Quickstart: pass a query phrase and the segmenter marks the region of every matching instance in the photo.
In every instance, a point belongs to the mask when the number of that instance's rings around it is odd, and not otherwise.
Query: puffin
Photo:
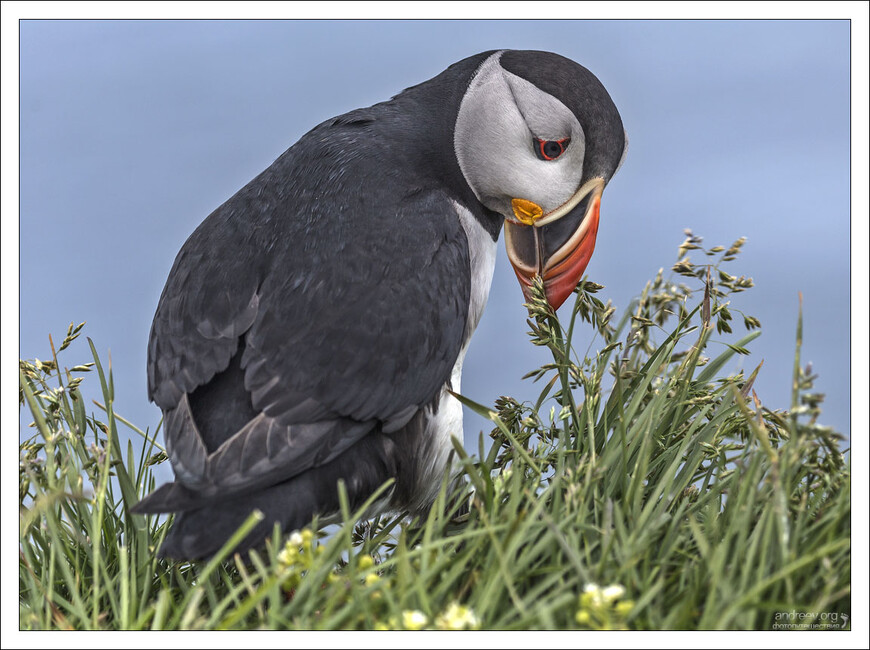
[[[148,397],[162,410],[165,447],[175,477],[131,507],[135,514],[176,513],[157,555],[182,561],[213,557],[255,509],[264,517],[234,549],[238,553],[263,545],[277,524],[284,533],[340,517],[339,483],[343,483],[351,508],[359,508],[389,479],[393,482],[368,513],[425,514],[431,506],[451,465],[452,437],[462,440],[462,405],[458,400],[464,356],[488,298],[502,226],[508,257],[527,300],[539,275],[549,304],[556,310],[574,291],[594,251],[602,192],[625,158],[627,139],[619,112],[601,82],[588,69],[561,55],[545,51],[495,50],[473,55],[382,103],[351,111],[316,126],[204,220],[185,242],[175,260],[158,303],[147,346]]]

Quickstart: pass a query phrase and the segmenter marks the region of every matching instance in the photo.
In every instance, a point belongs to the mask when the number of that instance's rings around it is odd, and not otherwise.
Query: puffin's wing
[[[248,335],[243,364],[255,407],[279,418],[299,407],[303,395],[335,413],[358,421],[408,419],[407,410],[427,404],[448,379],[461,347],[467,317],[471,284],[468,242],[453,203],[437,191],[389,201],[373,199],[363,218],[343,220],[341,238],[332,238],[329,248],[321,251],[322,258],[294,279],[273,273],[261,287],[261,307]]]
[[[271,178],[288,176],[273,167],[290,163],[285,156],[209,217],[192,236],[178,256],[157,309],[149,346],[149,393],[164,411],[167,448],[180,485],[136,507],[139,512],[159,511],[174,490],[174,509],[193,507],[202,501],[275,483],[333,459],[378,425],[386,432],[402,427],[448,380],[462,343],[470,292],[468,243],[452,203],[441,192],[396,186],[396,180],[369,178],[378,167],[360,157],[342,163],[356,185],[313,202],[272,185]],[[241,382],[235,391],[247,393],[252,417],[222,440],[207,445],[194,417],[191,401],[216,386],[242,345],[240,363]]]
[[[238,263],[237,254],[244,256],[250,252],[243,246],[237,249],[233,241],[243,242],[242,236],[232,219],[222,218],[223,205],[193,233],[177,256],[160,299],[152,325],[148,347],[148,397],[165,411],[176,408],[182,397],[209,383],[217,373],[224,371],[238,348],[241,336],[251,327],[258,313],[260,300],[258,289],[262,275],[258,257],[254,257],[247,268]]]

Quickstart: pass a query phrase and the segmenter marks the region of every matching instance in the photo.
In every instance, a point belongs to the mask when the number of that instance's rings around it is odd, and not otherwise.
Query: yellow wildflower
[[[291,566],[297,563],[299,554],[297,548],[288,541],[284,548],[279,553],[277,558],[280,563],[287,566]]]
[[[579,608],[575,615],[575,621],[581,626],[588,629],[606,630],[613,629],[627,629],[625,620],[635,605],[632,600],[622,600],[626,593],[625,588],[619,584],[611,584],[603,588],[595,583],[587,583],[579,599]]]
[[[421,630],[428,622],[428,618],[424,613],[418,610],[405,610],[402,615],[402,620],[403,628],[407,630]]]
[[[621,601],[615,605],[615,609],[618,614],[623,617],[627,616],[630,613],[634,606],[634,601],[629,600],[625,601]]]
[[[480,625],[480,621],[470,608],[466,606],[461,606],[457,602],[453,602],[448,607],[436,620],[436,628],[443,630],[454,630],[479,629]]]
[[[380,580],[380,576],[376,573],[373,572],[365,576],[364,582],[367,586],[371,586]]]

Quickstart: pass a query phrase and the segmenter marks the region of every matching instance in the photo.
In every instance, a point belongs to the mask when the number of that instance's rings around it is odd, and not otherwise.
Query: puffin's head
[[[546,52],[504,50],[490,55],[477,69],[461,101],[454,133],[454,147],[461,171],[480,203],[505,217],[507,252],[527,299],[534,276],[542,276],[548,300],[556,310],[575,289],[593,253],[598,226],[601,197],[604,187],[620,166],[628,144],[619,113],[602,84],[587,69],[564,57]]]

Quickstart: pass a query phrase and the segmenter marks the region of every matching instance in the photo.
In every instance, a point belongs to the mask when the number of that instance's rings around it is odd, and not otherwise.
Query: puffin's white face
[[[515,200],[528,201],[540,207],[545,216],[566,203],[579,189],[582,177],[586,135],[576,117],[561,101],[539,89],[531,83],[500,67],[500,52],[489,57],[479,68],[461,102],[454,134],[454,146],[460,168],[469,185],[481,203],[509,220],[530,223],[524,216],[522,203],[518,214]]]
[[[503,52],[498,52],[485,59],[472,79],[460,105],[454,132],[454,147],[460,169],[471,189],[482,204],[505,218],[505,241],[508,255],[527,298],[535,276],[542,277],[547,298],[554,309],[559,307],[576,287],[593,253],[598,228],[601,193],[613,172],[592,173],[584,179],[584,159],[587,149],[587,136],[577,117],[562,101],[523,78],[505,69],[500,62]],[[590,74],[584,68],[571,92],[575,95],[586,92]],[[611,102],[603,89],[587,88],[597,94],[587,95],[586,110],[590,110],[588,101]],[[587,119],[598,120],[613,104],[602,105],[603,113],[594,105]],[[614,107],[609,115],[619,119]]]

